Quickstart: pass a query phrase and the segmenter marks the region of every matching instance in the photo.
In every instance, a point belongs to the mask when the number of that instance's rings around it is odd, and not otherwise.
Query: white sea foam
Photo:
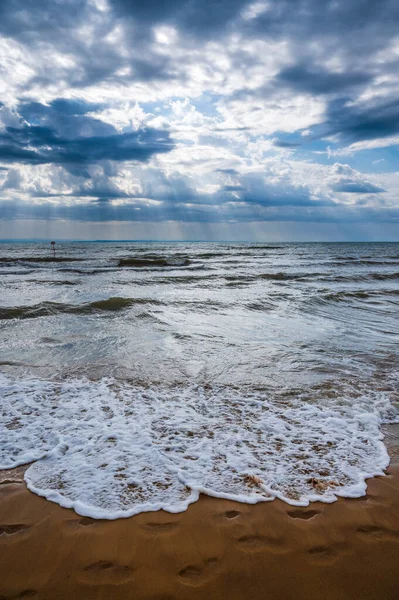
[[[317,399],[288,393],[277,397],[268,396],[266,392],[224,388],[178,387],[158,387],[149,389],[108,379],[97,382],[78,380],[55,382],[36,379],[14,380],[0,373],[0,393],[2,404],[0,415],[0,468],[4,469],[35,461],[26,472],[25,479],[30,490],[81,514],[97,518],[114,519],[161,508],[171,512],[179,512],[198,499],[199,493],[251,503],[279,498],[293,505],[305,505],[314,500],[333,502],[338,496],[357,497],[365,494],[367,477],[382,474],[390,461],[379,428],[383,420],[394,420],[396,414],[387,392],[364,390],[351,397],[338,393],[326,400],[320,390]]]

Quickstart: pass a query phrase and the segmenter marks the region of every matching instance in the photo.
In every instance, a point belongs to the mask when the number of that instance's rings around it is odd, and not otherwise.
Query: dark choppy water
[[[0,425],[0,466],[4,468],[38,459],[25,476],[31,489],[84,514],[111,518],[162,507],[181,511],[202,492],[252,502],[279,497],[299,505],[315,499],[333,500],[337,495],[357,496],[365,492],[364,477],[382,472],[388,461],[380,432],[382,422],[396,420],[398,393],[399,291],[399,244],[340,244],[118,243],[59,243],[55,262],[49,246],[38,244],[0,244],[0,380],[3,408]]]

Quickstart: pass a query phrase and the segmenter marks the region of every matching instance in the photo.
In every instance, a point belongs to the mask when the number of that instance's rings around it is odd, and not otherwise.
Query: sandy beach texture
[[[333,504],[314,503],[307,508],[295,508],[278,501],[252,506],[203,496],[184,513],[143,513],[132,518],[115,521],[93,521],[45,500],[29,492],[21,479],[21,471],[4,475],[0,488],[0,600],[31,598],[42,600],[102,600],[253,599],[396,600],[399,595],[399,467],[397,463],[388,470],[388,476],[370,480],[367,497],[355,500],[342,499]]]

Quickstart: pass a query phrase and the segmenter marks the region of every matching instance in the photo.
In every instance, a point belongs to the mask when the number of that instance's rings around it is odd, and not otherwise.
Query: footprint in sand
[[[7,535],[13,535],[22,532],[26,531],[31,528],[30,527],[24,524],[2,524],[4,525],[0,525],[0,536],[4,534]]]
[[[216,526],[226,526],[232,523],[242,522],[241,521],[240,517],[242,517],[243,513],[237,510],[230,510],[215,514],[213,516]]]
[[[324,545],[316,546],[308,549],[308,554],[311,560],[320,563],[329,563],[333,562],[343,554],[345,554],[348,546],[344,543],[336,543],[338,544]]]
[[[214,557],[207,559],[200,565],[189,565],[180,570],[178,573],[179,580],[185,585],[192,586],[198,586],[202,585],[213,578],[217,576],[219,563],[218,559]]]
[[[0,600],[21,600],[26,598],[30,598],[36,596],[38,593],[38,591],[33,589],[26,589],[15,595],[4,596],[4,595],[0,596]]]
[[[88,527],[96,525],[99,521],[88,517],[82,517],[84,518],[76,519],[72,519],[68,520],[67,524],[74,530],[74,532],[78,531],[81,527]]]
[[[121,565],[108,561],[102,560],[91,564],[84,568],[83,572],[81,573],[80,580],[89,584],[102,585],[106,584],[111,585],[116,585],[130,581],[133,575],[133,569],[128,566]]]
[[[294,519],[298,519],[307,520],[311,519],[316,516],[320,514],[320,512],[315,510],[305,510],[297,509],[299,510],[295,510],[287,512],[288,516]]]
[[[238,511],[234,510],[232,510],[224,513],[224,516],[225,518],[230,520],[238,518],[242,513]]]
[[[361,526],[357,528],[357,532],[365,535],[369,537],[369,539],[382,539],[399,540],[399,532],[394,531],[386,529],[382,527],[377,526],[368,524],[368,525]]]
[[[237,541],[239,545],[239,548],[245,552],[252,553],[260,552],[264,550],[268,550],[274,553],[284,553],[289,550],[285,547],[283,538],[277,537],[257,535],[247,535],[239,538]]]
[[[179,522],[169,521],[171,522],[157,522],[148,522],[143,525],[145,529],[154,534],[170,534],[176,531],[179,526]]]

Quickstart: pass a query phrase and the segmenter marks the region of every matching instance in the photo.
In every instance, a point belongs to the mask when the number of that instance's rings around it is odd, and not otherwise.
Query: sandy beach
[[[86,518],[30,493],[21,479],[21,471],[8,475],[0,486],[0,599],[5,600],[34,597],[40,600],[70,599],[77,600],[133,599],[164,600],[187,599],[271,599],[392,600],[398,598],[399,578],[399,464],[389,467],[387,476],[369,480],[367,497],[352,500],[343,499],[333,504],[314,503],[306,508],[295,508],[279,501],[248,505],[203,496],[184,513],[170,514],[162,511],[114,521],[96,521]]]

